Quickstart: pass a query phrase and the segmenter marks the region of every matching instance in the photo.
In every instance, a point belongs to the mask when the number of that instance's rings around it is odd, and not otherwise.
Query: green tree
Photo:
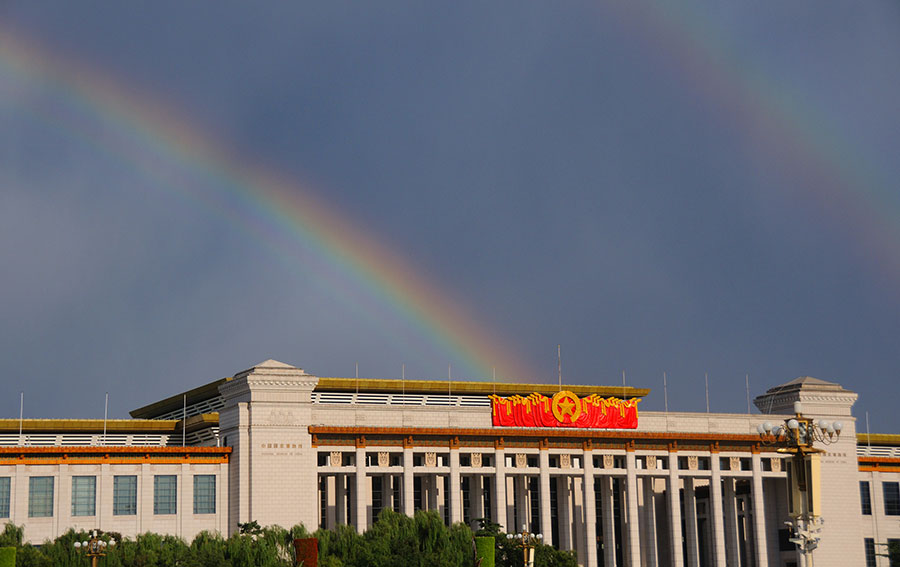
[[[0,535],[0,547],[15,547],[17,548],[22,546],[24,528],[16,525],[10,522],[5,524],[3,531]]]

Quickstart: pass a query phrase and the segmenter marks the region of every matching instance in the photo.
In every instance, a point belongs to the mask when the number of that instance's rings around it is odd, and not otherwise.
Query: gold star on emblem
[[[567,415],[571,416],[574,411],[575,403],[571,401],[572,400],[567,397],[560,401],[558,405],[560,407],[562,415]]]
[[[570,391],[561,391],[553,396],[551,407],[553,415],[561,423],[573,423],[578,419],[582,412],[581,401],[576,394]]]

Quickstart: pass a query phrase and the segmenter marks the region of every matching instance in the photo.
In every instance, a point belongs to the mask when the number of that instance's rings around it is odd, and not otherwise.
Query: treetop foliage
[[[292,567],[294,556],[293,539],[312,537],[318,538],[320,567],[474,567],[473,531],[462,523],[447,527],[436,512],[418,512],[412,518],[385,508],[368,531],[359,535],[352,526],[340,525],[334,530],[319,530],[311,534],[301,524],[287,530],[278,526],[261,527],[256,521],[239,524],[239,532],[226,539],[217,533],[201,532],[189,544],[176,536],[147,533],[126,539],[115,533],[99,534],[102,539],[115,539],[116,545],[107,548],[108,553],[101,565],[112,567]],[[83,551],[74,547],[74,542],[90,539],[88,532],[70,530],[55,540],[38,546],[23,543],[23,528],[7,523],[0,535],[0,546],[17,547],[16,567],[83,567],[88,564]],[[522,552],[499,531],[498,525],[485,522],[477,532],[496,537],[496,567],[522,567]],[[537,547],[536,564],[542,567],[578,567],[574,553],[558,551],[551,546],[541,545]]]

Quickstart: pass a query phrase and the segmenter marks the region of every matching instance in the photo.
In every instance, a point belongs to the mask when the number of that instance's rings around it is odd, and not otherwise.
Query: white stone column
[[[25,472],[25,465],[21,464],[15,464],[15,472],[11,482],[10,492],[11,498],[9,522],[19,525],[20,524],[25,525],[27,514],[28,490],[28,478]],[[96,484],[96,493],[98,501],[96,505],[96,513],[99,518],[100,508],[100,502],[99,502],[101,478],[98,477]]]
[[[101,464],[100,468],[100,472],[97,479],[97,488],[98,502],[97,515],[98,529],[103,530],[111,526],[114,519],[113,514],[113,504],[114,476],[111,472],[111,465],[107,462]],[[188,476],[186,465],[182,465],[180,468],[182,479],[179,495],[184,495],[188,494],[187,485],[192,481],[192,477]],[[179,504],[179,508],[184,510],[184,515],[193,513],[191,509],[185,507],[184,500],[182,496],[182,500]],[[25,491],[26,503],[28,493]],[[26,478],[26,491],[28,481]],[[190,499],[186,502],[190,504]]]
[[[347,517],[347,505],[346,500],[347,496],[346,485],[346,475],[342,474],[337,474],[335,477],[337,487],[335,499],[336,499],[336,522],[339,524],[349,524],[349,520]]]
[[[626,474],[627,484],[626,489],[628,549],[629,567],[641,567],[640,533],[638,506],[638,486],[636,474],[636,460],[633,447],[628,447],[626,454]]]
[[[670,554],[672,567],[684,567],[682,537],[682,523],[678,461],[678,454],[671,450],[668,457],[669,473],[668,494],[669,500]]]
[[[613,478],[609,476],[601,476],[601,498],[604,548],[604,566],[616,567],[616,556],[615,549],[617,528],[615,524],[614,509],[614,503]]]
[[[447,488],[449,504],[450,504],[449,521],[451,525],[462,521],[463,516],[462,511],[460,468],[459,450],[458,446],[450,448],[450,470]]]
[[[752,483],[753,523],[754,527],[753,532],[755,549],[755,553],[757,560],[756,567],[768,567],[768,553],[766,533],[765,512],[761,456],[754,452],[751,459],[752,469]]]
[[[411,446],[404,446],[403,453],[403,473],[402,499],[402,512],[406,515],[412,517],[414,514],[414,479],[413,470],[414,466],[413,455],[413,451]]]
[[[644,553],[645,567],[657,567],[658,563],[656,517],[656,494],[653,477],[648,476],[643,479],[643,528],[640,533],[644,535],[645,542],[642,548]]]
[[[187,540],[192,540],[196,532],[192,525],[194,492],[194,482],[190,464],[186,463],[182,463],[180,467],[180,477],[181,481],[177,497],[179,499],[178,508],[180,511],[180,523],[179,528],[181,537]],[[111,475],[107,484],[109,489],[107,503],[107,508],[111,514],[114,501],[113,492],[114,484],[114,480]],[[186,523],[188,527],[186,530],[185,525]]]
[[[571,515],[573,522],[573,531],[572,536],[573,548],[576,552],[578,558],[587,558],[587,553],[585,549],[586,533],[583,488],[583,474],[579,474],[571,477]]]
[[[473,474],[469,478],[471,516],[472,520],[485,517],[483,484],[483,476],[479,474]]]
[[[325,480],[326,500],[326,521],[324,526],[321,526],[326,529],[334,529],[337,522],[336,515],[337,511],[336,490],[337,485],[335,475],[328,475]]]
[[[727,562],[724,527],[724,517],[720,459],[718,451],[711,451],[710,456],[711,469],[710,490],[710,514],[712,538],[713,564],[717,567],[727,567]]]
[[[552,532],[552,518],[551,514],[549,460],[549,452],[548,448],[542,447],[539,452],[539,461],[540,471],[539,475],[540,493],[540,512],[541,524],[539,533],[543,534],[543,542],[548,545],[553,545]]]
[[[529,504],[527,478],[524,474],[517,474],[515,477],[515,528],[518,532],[524,524],[530,531],[534,531],[530,521],[531,516],[529,513]]]
[[[692,476],[684,478],[685,500],[685,516],[686,538],[688,557],[688,567],[699,567],[700,561],[696,499],[695,484],[695,480]]]
[[[389,474],[382,474],[381,496],[383,509],[393,509],[393,475]]]
[[[426,476],[428,489],[427,496],[427,507],[428,511],[438,511],[438,479],[436,474],[431,473]]]
[[[494,520],[499,525],[502,530],[508,530],[507,511],[507,504],[505,464],[505,450],[501,447],[495,448],[494,459],[495,463],[494,486],[493,510]]]
[[[366,452],[365,447],[357,447],[356,452],[356,463],[355,486],[354,494],[355,496],[355,511],[356,529],[360,534],[366,531],[368,526],[367,522],[368,506],[368,485],[366,471]]]
[[[737,504],[734,477],[725,477],[724,482],[723,507],[724,511],[727,563],[729,566],[740,567],[740,558],[737,525]]]
[[[559,540],[558,547],[562,550],[572,550],[572,544],[571,529],[572,531],[571,496],[569,485],[570,479],[568,475],[557,477],[557,498],[559,530]]]
[[[585,536],[585,567],[594,567],[598,566],[597,557],[597,541],[596,506],[594,484],[593,451],[591,446],[586,444],[583,454],[583,487],[582,485]]]
[[[154,518],[154,511],[153,507],[154,497],[154,476],[151,471],[151,465],[147,461],[141,464],[139,485],[138,522],[138,529],[140,534],[148,531],[145,525],[145,520],[148,525]],[[227,508],[223,508],[219,502],[218,496],[227,490],[227,484],[224,483],[221,478],[217,478],[216,494],[217,498],[217,519],[227,515]]]

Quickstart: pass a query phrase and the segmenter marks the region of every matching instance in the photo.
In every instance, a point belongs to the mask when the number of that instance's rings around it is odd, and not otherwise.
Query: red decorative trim
[[[347,426],[308,426],[309,434],[324,435],[365,435],[378,436],[393,435],[402,436],[415,435],[416,437],[434,436],[485,437],[492,439],[515,438],[534,438],[605,439],[646,440],[662,442],[669,441],[693,441],[697,444],[728,442],[736,442],[750,444],[758,441],[758,435],[742,434],[648,432],[613,430],[517,428],[504,428],[500,430],[492,428],[434,428],[412,427],[369,427]]]

